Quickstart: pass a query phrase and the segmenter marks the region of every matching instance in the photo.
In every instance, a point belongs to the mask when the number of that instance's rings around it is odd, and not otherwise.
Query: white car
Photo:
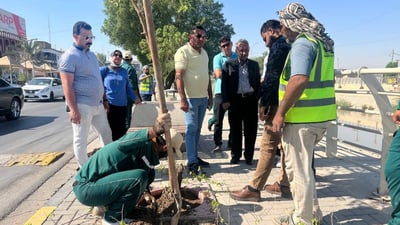
[[[47,77],[38,77],[33,79],[26,84],[22,88],[24,92],[24,99],[25,101],[30,100],[42,100],[53,101],[57,98],[61,98],[65,99],[65,98],[61,81],[59,78]]]

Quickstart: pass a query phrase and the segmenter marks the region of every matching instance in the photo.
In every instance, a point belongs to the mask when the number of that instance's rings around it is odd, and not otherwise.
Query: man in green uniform
[[[128,133],[119,139],[103,147],[87,160],[81,168],[75,178],[76,180],[73,185],[73,190],[77,198],[82,204],[90,206],[105,206],[106,210],[103,219],[102,224],[117,224],[123,220],[128,224],[131,220],[125,216],[133,210],[135,206],[144,192],[149,191],[149,185],[153,182],[155,174],[154,167],[159,164],[159,158],[165,151],[164,144],[160,142],[160,136],[166,130],[171,128],[171,118],[169,113],[164,113],[159,115],[153,127],[140,130],[132,133]]]

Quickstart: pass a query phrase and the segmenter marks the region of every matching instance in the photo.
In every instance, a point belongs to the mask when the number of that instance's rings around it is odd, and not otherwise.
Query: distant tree
[[[178,1],[164,0],[156,0],[152,2],[152,11],[154,19],[159,57],[164,78],[173,75],[174,67],[173,57],[176,50],[188,40],[188,33],[193,25],[201,25],[206,29],[207,35],[207,41],[204,47],[208,53],[210,59],[209,70],[212,71],[212,57],[219,52],[218,39],[223,35],[233,35],[234,33],[232,25],[227,25],[222,13],[221,12],[223,4],[209,0],[182,0]],[[112,0],[110,1],[104,0],[106,18],[103,23],[102,30],[110,39],[111,43],[122,47],[126,50],[130,50],[138,59],[143,64],[151,64],[151,57],[143,27],[144,21],[144,15],[142,1],[138,0]]]
[[[267,54],[267,51],[266,51],[264,52],[263,52],[261,56],[250,58],[253,60],[257,62],[258,62],[260,70],[260,74],[263,76],[262,72],[264,68],[265,64],[264,66],[264,59]]]
[[[391,84],[396,83],[398,83],[398,80],[399,74],[384,74],[384,79],[387,83]],[[393,61],[389,62],[386,66],[386,68],[397,68],[398,66],[398,61]]]
[[[100,66],[102,66],[106,65],[106,59],[107,59],[105,54],[100,53],[96,53],[96,56],[98,60]]]

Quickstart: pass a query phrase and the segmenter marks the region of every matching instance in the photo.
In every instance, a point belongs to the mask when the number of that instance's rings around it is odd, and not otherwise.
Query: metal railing
[[[360,93],[372,95],[378,108],[382,123],[382,131],[381,164],[380,177],[379,182],[378,193],[382,195],[387,195],[388,191],[383,169],[385,165],[389,148],[393,138],[393,132],[398,128],[393,122],[391,118],[393,111],[392,106],[387,96],[400,96],[400,92],[388,92],[384,90],[381,84],[377,79],[378,75],[389,74],[400,74],[400,68],[375,68],[371,69],[364,67],[362,67],[356,70],[335,70],[335,76],[339,78],[343,76],[355,77],[359,77],[362,81],[359,89],[364,89],[363,82],[368,88],[368,90],[362,90],[346,91],[346,93],[352,93],[356,94]],[[327,131],[327,157],[336,155],[337,148],[338,134],[337,124],[333,123],[331,127]]]

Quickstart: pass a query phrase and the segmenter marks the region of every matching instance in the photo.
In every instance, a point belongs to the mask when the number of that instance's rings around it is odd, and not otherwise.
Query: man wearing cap
[[[143,101],[150,101],[152,100],[152,96],[155,92],[155,80],[152,74],[150,74],[149,66],[147,65],[146,64],[143,68],[143,75],[142,73],[139,77],[139,90],[141,97]]]
[[[292,47],[280,78],[279,97],[280,103],[272,123],[272,129],[276,132],[282,132],[282,145],[285,156],[286,168],[294,203],[294,210],[292,214],[280,217],[275,219],[276,224],[300,224],[304,225],[319,224],[322,218],[322,213],[319,207],[312,164],[313,158],[313,150],[316,145],[323,137],[331,121],[336,120],[336,111],[334,81],[334,61],[333,40],[327,35],[323,26],[299,3],[289,3],[285,8],[278,12],[282,28],[283,35],[292,43]]]
[[[65,95],[66,103],[69,109],[69,116],[73,130],[73,146],[75,157],[80,168],[88,158],[87,153],[87,140],[91,126],[95,131],[99,138],[101,147],[112,141],[110,128],[107,122],[107,117],[105,108],[106,100],[104,93],[104,89],[101,74],[100,74],[98,61],[96,56],[90,49],[94,37],[91,30],[91,26],[85,22],[79,20],[73,27],[73,35],[74,43],[72,47],[63,53],[59,61],[59,69]]]
[[[141,98],[138,89],[139,91],[138,84],[138,79],[135,68],[132,65],[132,57],[131,52],[127,51],[123,51],[123,61],[121,67],[128,71],[128,75],[129,83],[131,84],[133,91],[138,98],[139,98],[137,102],[139,103],[141,102]],[[126,127],[127,131],[130,127],[132,116],[132,109],[134,102],[131,98],[128,98],[127,111],[125,121]]]

